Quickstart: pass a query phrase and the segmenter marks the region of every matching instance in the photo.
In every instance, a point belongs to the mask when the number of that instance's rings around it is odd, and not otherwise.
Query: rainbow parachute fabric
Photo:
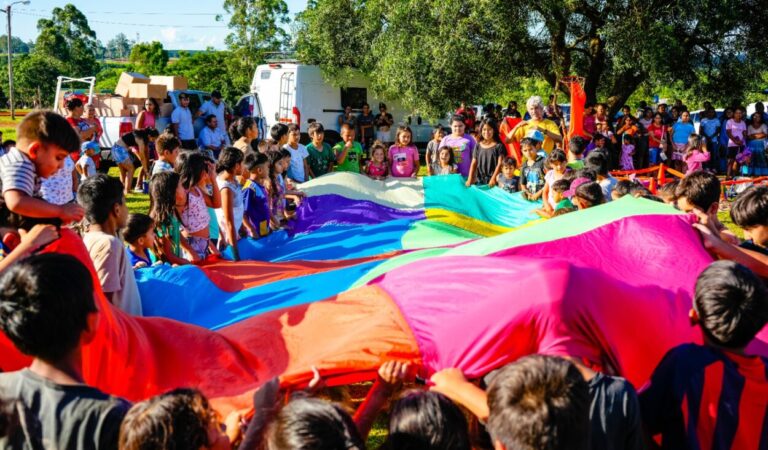
[[[275,233],[262,240],[240,242],[241,262],[218,262],[201,266],[148,268],[136,273],[146,318],[130,317],[111,307],[99,291],[97,295],[101,318],[96,339],[83,349],[86,381],[103,390],[136,401],[177,386],[198,386],[222,412],[250,407],[252,392],[271,377],[280,376],[283,384],[299,386],[310,379],[315,365],[330,385],[372,379],[380,363],[392,358],[419,363],[424,376],[446,367],[457,367],[473,378],[530,353],[574,356],[626,377],[637,386],[644,383],[664,354],[677,344],[700,341],[699,333],[687,321],[696,277],[711,260],[691,226],[691,218],[663,204],[631,197],[542,222],[531,212],[537,205],[497,189],[465,187],[460,175],[378,182],[358,175],[337,172],[302,185],[307,197],[291,230]],[[19,368],[26,361],[3,336],[0,342],[4,370]],[[89,262],[82,243],[73,235],[66,235],[51,250],[73,253]],[[763,332],[750,350],[768,356]]]

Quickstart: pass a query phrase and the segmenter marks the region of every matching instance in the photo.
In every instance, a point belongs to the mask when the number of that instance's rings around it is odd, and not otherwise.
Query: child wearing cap
[[[94,151],[93,147],[88,143],[84,143],[81,151],[81,155],[76,165],[77,172],[79,173],[81,182],[85,181],[88,178],[96,175],[96,167],[93,159]]]
[[[521,149],[525,159],[521,171],[520,189],[524,198],[530,201],[536,201],[540,199],[544,191],[545,179],[545,173],[544,166],[545,158],[537,152],[536,144],[532,139],[526,138],[521,143]]]

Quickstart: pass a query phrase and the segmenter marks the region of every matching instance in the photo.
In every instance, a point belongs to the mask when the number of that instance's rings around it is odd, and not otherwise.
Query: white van
[[[408,124],[413,132],[413,140],[422,152],[431,138],[432,125],[416,116],[411,116],[398,101],[380,99],[374,96],[367,79],[361,75],[354,76],[345,87],[335,87],[324,79],[319,66],[301,64],[296,61],[283,61],[260,65],[256,68],[250,90],[250,95],[242,97],[235,109],[235,115],[249,115],[263,118],[265,122],[262,129],[267,130],[274,124],[279,122],[299,124],[302,130],[306,130],[311,119],[322,123],[326,131],[326,140],[330,142],[338,141],[338,118],[343,112],[345,106],[351,105],[355,114],[360,112],[364,103],[368,103],[374,116],[379,112],[378,106],[381,101],[387,105],[387,111],[393,116],[394,126],[391,135],[394,140],[395,128],[400,124]]]

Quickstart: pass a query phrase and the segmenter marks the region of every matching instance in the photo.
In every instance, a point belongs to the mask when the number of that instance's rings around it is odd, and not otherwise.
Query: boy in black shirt
[[[117,447],[119,427],[131,404],[83,384],[81,346],[94,339],[98,316],[93,294],[93,284],[90,272],[74,257],[61,254],[44,254],[31,257],[18,263],[7,271],[0,280],[0,328],[21,352],[34,358],[29,368],[20,371],[0,374],[0,394],[3,402],[14,402],[20,425],[8,436],[0,437],[0,448],[12,448],[111,449]]]

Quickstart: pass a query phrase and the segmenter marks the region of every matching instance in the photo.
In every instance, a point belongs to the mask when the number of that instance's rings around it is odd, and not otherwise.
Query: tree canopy
[[[754,0],[542,0],[536,2],[443,0],[311,0],[306,11],[299,16],[301,27],[296,49],[303,62],[320,65],[330,78],[342,84],[349,68],[360,70],[371,79],[373,88],[384,97],[398,97],[408,106],[425,114],[439,115],[460,100],[479,101],[491,93],[500,92],[515,78],[532,76],[544,79],[554,90],[558,79],[570,75],[584,76],[588,100],[606,100],[613,110],[617,109],[643,84],[661,84],[681,80],[687,84],[696,82],[718,102],[740,92],[766,59],[761,30],[767,11]]]
[[[150,43],[138,43],[134,45],[131,51],[129,60],[135,71],[149,75],[164,74],[169,58],[168,53],[160,42],[155,41]]]
[[[68,76],[86,76],[95,75],[99,67],[96,58],[99,47],[95,32],[89,27],[87,17],[72,4],[68,4],[62,8],[57,7],[52,10],[52,18],[40,19],[37,26],[39,33],[35,44],[34,53],[58,61]]]

